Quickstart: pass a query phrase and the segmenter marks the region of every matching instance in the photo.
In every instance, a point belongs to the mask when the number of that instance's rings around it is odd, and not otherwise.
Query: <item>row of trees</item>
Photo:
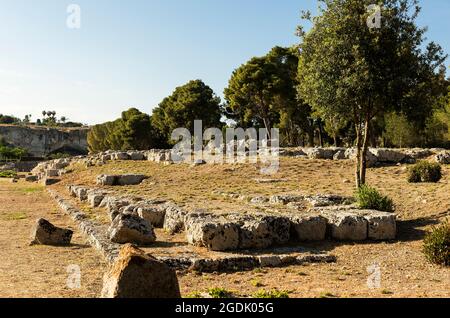
[[[56,117],[57,114],[56,111],[42,111],[43,118],[39,118],[34,122],[32,122],[32,115],[30,114],[25,115],[23,120],[14,116],[8,115],[4,115],[0,114],[0,124],[21,125],[31,125],[51,127],[82,127],[84,124],[73,122],[69,122],[67,117],[63,116],[59,118]]]
[[[282,137],[281,144],[286,146],[321,145],[327,144],[357,146],[356,182],[358,186],[365,183],[366,153],[369,146],[450,146],[450,81],[446,79],[444,62],[446,58],[441,47],[435,43],[425,43],[425,29],[417,27],[416,21],[421,9],[416,0],[379,0],[382,10],[382,23],[380,28],[370,28],[367,23],[372,13],[367,10],[373,0],[320,0],[319,16],[314,17],[307,11],[302,17],[312,23],[313,28],[306,33],[300,25],[297,33],[301,40],[300,45],[290,48],[275,47],[266,56],[253,58],[234,71],[224,92],[225,100],[223,104],[210,88],[200,80],[192,81],[176,89],[173,94],[162,101],[150,116],[133,109],[126,111],[118,121],[95,126],[90,135],[90,147],[93,152],[107,149],[150,148],[161,148],[170,145],[170,133],[175,128],[184,127],[192,129],[194,119],[203,120],[205,127],[220,127],[227,118],[235,125],[246,128],[251,127],[280,128]]]

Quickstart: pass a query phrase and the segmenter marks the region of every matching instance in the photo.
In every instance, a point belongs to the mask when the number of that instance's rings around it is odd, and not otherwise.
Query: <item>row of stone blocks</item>
[[[104,191],[75,186],[71,186],[70,190],[73,195],[84,201],[89,201],[92,206],[105,207],[109,213],[112,223],[110,230],[110,238],[117,243],[138,243],[152,243],[156,238],[153,231],[153,227],[162,227],[170,233],[175,233],[185,231],[188,244],[205,247],[215,251],[225,251],[245,249],[260,249],[285,244],[291,241],[297,242],[310,241],[321,241],[329,238],[342,241],[385,240],[396,239],[396,218],[395,214],[369,210],[360,210],[347,206],[318,208],[302,212],[282,215],[229,213],[225,214],[216,214],[201,212],[189,212],[172,203],[168,202],[126,197],[116,197]]]
[[[247,270],[260,267],[278,267],[308,263],[336,262],[336,257],[332,255],[320,253],[306,253],[302,250],[295,248],[282,248],[274,252],[279,252],[279,255],[268,254],[258,255],[246,255],[242,254],[234,255],[233,254],[220,257],[211,258],[189,257],[181,255],[174,257],[158,257],[157,259],[166,264],[171,268],[179,270],[193,270],[199,272],[223,272]],[[119,252],[123,245],[112,242],[108,237],[106,227],[96,223],[89,219],[84,213],[73,206],[54,191],[48,190],[51,195],[56,201],[63,211],[69,215],[78,225],[82,232],[87,238],[90,244],[99,251],[109,263],[115,263],[118,259]]]

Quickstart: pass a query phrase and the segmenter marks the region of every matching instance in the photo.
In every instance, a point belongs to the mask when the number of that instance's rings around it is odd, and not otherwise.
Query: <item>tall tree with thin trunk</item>
[[[366,183],[366,156],[370,140],[371,120],[381,113],[404,110],[411,106],[406,103],[413,95],[436,75],[436,71],[445,60],[441,47],[431,41],[423,50],[425,29],[419,28],[415,22],[420,10],[417,0],[379,0],[381,23],[377,25],[371,22],[378,17],[378,13],[371,10],[373,0],[321,0],[320,14],[314,18],[307,12],[303,17],[313,23],[312,29],[306,33],[300,26],[297,33],[302,39],[299,66],[299,93],[322,118],[338,115],[353,121],[356,135],[356,167],[355,171],[356,187]],[[417,95],[414,107],[425,107],[431,90]]]

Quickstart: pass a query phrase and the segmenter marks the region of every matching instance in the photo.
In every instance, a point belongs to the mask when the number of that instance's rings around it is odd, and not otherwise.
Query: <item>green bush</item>
[[[286,291],[280,291],[276,289],[274,289],[270,291],[262,290],[260,290],[253,295],[253,298],[289,298],[289,293]]]
[[[379,193],[376,189],[366,185],[362,185],[358,190],[355,196],[360,209],[365,209],[376,210],[380,211],[389,212],[394,212],[395,208],[392,199]]]
[[[434,228],[432,232],[427,235],[424,240],[423,251],[429,261],[435,264],[441,265],[448,266],[450,265],[450,223],[446,222],[438,227]]]
[[[17,177],[17,173],[15,171],[7,170],[5,171],[0,171],[0,178],[15,178]]]
[[[223,288],[212,288],[208,290],[208,294],[213,298],[231,298],[233,297],[233,293]]]
[[[413,183],[428,182],[432,182],[437,183],[442,177],[442,170],[440,164],[436,163],[432,163],[427,161],[421,161],[410,168],[408,172],[408,182]]]

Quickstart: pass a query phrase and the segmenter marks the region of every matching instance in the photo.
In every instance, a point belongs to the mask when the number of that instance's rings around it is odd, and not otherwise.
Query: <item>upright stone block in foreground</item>
[[[102,298],[181,298],[176,272],[165,264],[146,254],[141,250],[128,244],[121,249],[119,256],[108,272],[105,274],[102,293]]]

